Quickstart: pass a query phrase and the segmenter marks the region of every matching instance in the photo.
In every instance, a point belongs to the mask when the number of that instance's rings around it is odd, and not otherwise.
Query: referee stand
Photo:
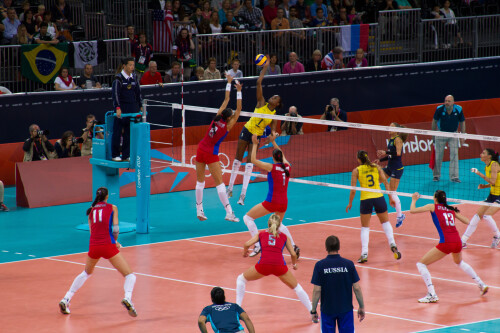
[[[144,234],[149,233],[151,170],[150,129],[150,125],[146,120],[146,106],[144,105],[143,112],[127,114],[122,114],[122,117],[130,117],[130,160],[118,162],[111,160],[111,151],[113,128],[116,113],[112,111],[106,113],[104,125],[95,125],[94,130],[92,156],[90,160],[92,167],[93,197],[99,187],[106,187],[109,191],[109,196],[108,203],[119,206],[120,192],[120,169],[135,169],[136,193],[136,224],[120,222],[120,232],[130,232],[135,229],[137,233]],[[104,139],[98,139],[95,134],[100,132],[104,134]]]

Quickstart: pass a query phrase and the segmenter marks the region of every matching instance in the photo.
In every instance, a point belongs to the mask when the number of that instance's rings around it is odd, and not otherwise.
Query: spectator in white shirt
[[[55,84],[55,90],[60,91],[73,90],[77,88],[77,87],[73,79],[69,74],[68,68],[64,67],[62,67],[60,71],[60,75],[56,78],[54,82]]]
[[[239,70],[240,65],[240,61],[237,59],[233,59],[233,60],[231,63],[232,68],[226,73],[234,78],[242,78],[243,76],[243,74],[241,70]]]

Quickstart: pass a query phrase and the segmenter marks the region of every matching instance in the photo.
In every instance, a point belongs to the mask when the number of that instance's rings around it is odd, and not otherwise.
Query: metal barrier
[[[86,25],[85,32],[85,36],[87,40],[93,40],[102,38],[107,35],[105,34],[106,26],[106,15],[102,13],[85,13],[85,21]]]
[[[84,17],[85,9],[84,5],[81,0],[66,0],[66,4],[70,5],[71,11],[71,22],[75,25],[84,25]],[[40,2],[45,5],[46,11],[51,11],[53,6],[55,5],[55,1],[51,0],[41,0]]]
[[[0,46],[0,59],[8,59],[9,66],[0,66],[0,85],[6,87],[14,93],[21,92],[46,91],[54,90],[54,83],[43,84],[25,79],[21,74],[21,45],[13,45],[11,46]],[[107,51],[107,56],[104,62],[100,63],[94,67],[94,73],[101,83],[110,86],[112,82],[117,69],[121,63],[121,59],[125,56],[130,56],[130,44],[127,38],[111,40],[105,40]],[[70,74],[75,78],[81,74],[81,70],[70,69]]]

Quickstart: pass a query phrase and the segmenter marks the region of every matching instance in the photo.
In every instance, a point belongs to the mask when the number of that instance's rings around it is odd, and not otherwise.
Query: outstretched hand
[[[242,85],[239,80],[235,80],[235,86],[237,90],[237,91],[241,91],[242,89]]]
[[[227,73],[226,74],[226,78],[229,84],[230,83],[233,81],[233,77]]]
[[[420,195],[418,192],[416,192],[412,194],[412,200],[416,200],[415,201],[419,199]]]

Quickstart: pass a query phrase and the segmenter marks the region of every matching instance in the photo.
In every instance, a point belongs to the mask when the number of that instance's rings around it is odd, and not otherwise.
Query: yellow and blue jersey
[[[494,185],[491,185],[490,190],[490,194],[498,196],[500,195],[500,175],[497,175],[496,181]],[[494,161],[491,161],[490,164],[485,167],[485,173],[486,177],[491,178],[491,169],[494,163],[496,163],[498,166],[498,162]]]
[[[251,134],[259,136],[262,136],[266,127],[272,122],[272,119],[262,118],[255,116],[250,118],[247,122],[244,127],[248,129]],[[270,110],[267,102],[265,105],[259,108],[255,108],[254,113],[257,114],[267,114],[274,115],[276,112],[276,110]]]
[[[397,149],[395,143],[396,138],[400,137],[399,136],[395,136],[395,137],[390,139],[387,146],[388,150],[389,151],[395,153],[395,155],[389,155],[388,158],[388,168],[391,170],[402,170],[403,168],[402,160],[402,156],[397,156]]]
[[[358,178],[361,187],[365,188],[376,189],[380,189],[379,176],[379,169],[375,166],[363,165],[357,166],[358,174]],[[361,191],[361,200],[381,197],[384,195],[381,193],[373,192]]]

